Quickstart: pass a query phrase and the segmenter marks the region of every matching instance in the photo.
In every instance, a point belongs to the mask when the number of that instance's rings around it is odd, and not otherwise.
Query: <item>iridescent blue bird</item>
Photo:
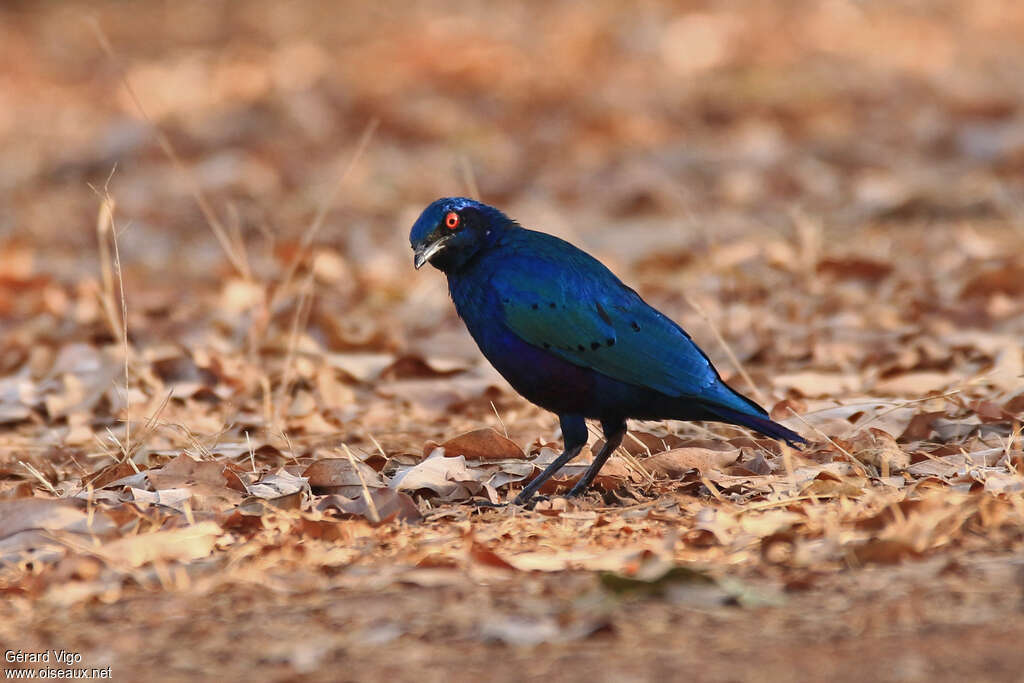
[[[468,198],[440,198],[425,209],[411,229],[410,240],[417,270],[428,262],[446,274],[451,298],[482,353],[522,396],[559,416],[565,451],[516,496],[515,504],[525,504],[550,477],[579,453],[588,440],[585,418],[599,420],[606,443],[568,496],[584,492],[627,432],[627,419],[659,420],[664,419],[717,421],[742,426],[793,445],[805,442],[802,437],[770,419],[764,409],[727,385],[703,352],[680,326],[652,307],[596,259],[562,239],[522,227],[499,210]]]

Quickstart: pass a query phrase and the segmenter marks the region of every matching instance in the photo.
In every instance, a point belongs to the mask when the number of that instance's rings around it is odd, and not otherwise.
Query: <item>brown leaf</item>
[[[231,472],[224,463],[209,461],[198,461],[185,454],[181,455],[160,468],[148,470],[145,475],[161,499],[152,501],[176,507],[184,500],[177,494],[184,492],[191,508],[197,511],[224,511],[237,505],[242,499],[242,494],[230,483],[240,483],[237,473]],[[135,500],[145,500],[147,496],[142,496],[135,490]]]
[[[1008,264],[996,269],[979,274],[966,283],[960,293],[961,299],[968,299],[991,296],[997,293],[1018,297],[1024,294],[1024,266]]]
[[[672,449],[687,446],[699,446],[704,447],[705,444],[696,442],[692,439],[686,439],[673,434],[662,436],[642,431],[630,431],[620,447],[631,455],[640,456],[662,453]],[[596,441],[590,449],[595,453],[600,451],[604,444],[603,438]]]
[[[906,373],[879,381],[875,387],[876,391],[884,395],[892,395],[905,397],[918,398],[933,392],[941,391],[963,381],[963,377],[950,372],[922,371]]]
[[[511,564],[485,545],[473,539],[470,544],[469,555],[473,562],[486,566],[499,569],[515,571],[516,567]]]
[[[797,522],[803,519],[803,515],[787,510],[778,509],[743,515],[740,519],[740,525],[743,531],[761,538],[778,535],[788,531]]]
[[[198,367],[192,358],[183,354],[179,355],[171,355],[152,362],[151,366],[154,372],[167,385],[182,384],[196,387],[196,391],[203,386],[214,386],[217,382],[217,376],[205,368]],[[175,395],[180,397],[186,394],[176,390]]]
[[[236,509],[231,512],[218,516],[218,519],[223,529],[246,534],[251,534],[264,528],[264,519],[261,514],[248,514],[240,509]]]
[[[28,530],[63,531],[101,536],[116,531],[116,527],[110,518],[102,511],[95,508],[88,509],[86,502],[82,500],[30,498],[21,498],[12,500],[0,501],[0,539]]]
[[[230,464],[224,467],[223,474],[227,487],[244,494],[248,492],[248,490],[240,475],[241,470],[238,470],[236,466]]]
[[[102,488],[108,484],[123,478],[131,476],[137,472],[128,462],[115,462],[89,475],[83,477],[83,485],[91,485],[94,489]]]
[[[28,406],[11,403],[4,403],[0,402],[0,425],[12,425],[29,419],[32,415],[32,411]]]
[[[113,381],[121,371],[122,367],[114,356],[90,345],[74,343],[62,347],[55,361],[51,372],[55,380],[50,391],[44,398],[47,414],[52,419],[78,414],[89,415],[98,402],[112,386]]]
[[[193,490],[189,488],[173,488],[150,491],[129,486],[122,495],[128,500],[149,505],[155,505],[167,507],[180,512],[184,512],[186,503],[191,507],[190,499],[192,498]],[[227,505],[219,511],[233,507],[233,505]]]
[[[491,428],[484,428],[462,434],[442,443],[446,456],[454,456],[463,455],[468,460],[479,460],[484,461],[514,459],[524,459],[525,455],[520,447],[514,442]]]
[[[204,521],[196,525],[129,536],[100,547],[96,552],[107,561],[132,567],[139,567],[156,561],[171,562],[187,562],[208,556],[213,549],[216,540],[222,532],[219,525],[211,521]]]
[[[1024,384],[1024,353],[1019,343],[1010,343],[998,351],[994,365],[984,373],[985,380],[1007,392],[1012,392],[1020,389]]]
[[[856,375],[811,371],[801,372],[775,375],[772,380],[775,387],[781,390],[793,390],[805,397],[826,397],[861,391],[862,379]]]
[[[361,383],[372,381],[379,377],[382,371],[393,363],[394,356],[387,353],[335,353],[324,356],[328,363],[333,367],[341,371],[354,380]]]
[[[899,539],[888,539],[876,538],[853,546],[851,550],[859,562],[866,563],[891,564],[899,563],[904,560],[919,557],[920,553],[907,542]]]
[[[970,407],[978,416],[983,423],[999,423],[1011,418],[1012,416],[1004,412],[1002,408],[997,402],[989,400],[977,400],[970,403]]]
[[[785,399],[774,404],[770,411],[770,415],[771,419],[777,421],[792,418],[794,414],[804,414],[807,410],[807,406],[805,401],[794,399]]]
[[[629,481],[630,477],[630,471],[624,459],[617,455],[613,455],[604,465],[594,479],[592,486],[608,492],[620,489],[624,483]],[[578,481],[579,477],[572,479],[573,486]]]
[[[358,472],[349,459],[345,458],[326,458],[315,461],[303,471],[302,476],[306,478],[314,493],[336,493],[350,497],[355,497],[361,493],[364,480],[368,488],[381,488],[386,486],[377,471],[365,464],[357,462]]]
[[[439,358],[429,359],[414,355],[406,355],[396,359],[380,373],[381,378],[389,379],[427,378],[446,377],[463,372],[472,365],[460,359],[443,359]]]
[[[894,438],[885,431],[874,428],[869,429],[856,435],[850,444],[850,449],[853,455],[861,462],[875,467],[887,477],[886,471],[900,472],[906,469],[910,464],[910,455],[901,449]]]
[[[333,520],[325,519],[315,520],[303,516],[298,521],[298,525],[303,535],[310,538],[319,539],[327,541],[346,541],[351,540],[352,534],[348,532],[347,524]]]
[[[408,494],[388,488],[370,489],[370,495],[382,523],[399,521],[412,522],[419,521],[422,517],[418,507],[415,502]],[[373,520],[373,514],[363,495],[353,498],[348,498],[338,495],[327,495],[316,506],[316,510],[325,511],[331,509],[335,509],[347,515],[359,517],[369,520]]]
[[[1020,393],[1008,400],[1003,406],[1003,408],[1008,414],[1019,417],[1024,415],[1024,393]]]
[[[738,450],[721,451],[702,448],[685,447],[659,453],[643,460],[642,464],[650,473],[674,479],[678,479],[689,470],[696,469],[703,474],[707,471],[713,469],[720,470],[736,462],[740,454]]]
[[[849,481],[837,481],[831,478],[818,476],[800,490],[802,495],[811,495],[822,498],[827,497],[854,497],[862,495],[864,491],[862,488]]]
[[[918,441],[926,439],[932,434],[933,426],[937,420],[945,416],[946,412],[942,411],[924,412],[914,415],[904,432],[899,436],[898,441],[903,442]]]
[[[266,474],[256,483],[249,486],[249,493],[260,498],[270,499],[292,495],[309,487],[305,478],[291,474],[285,469],[281,468],[277,472]]]
[[[452,457],[444,457],[442,449],[437,449],[431,456],[412,467],[400,468],[390,483],[390,487],[397,490],[414,491],[428,490],[447,500],[465,500],[481,490],[485,481],[491,477],[490,472],[468,468],[464,456]]]
[[[155,489],[164,489],[184,487],[201,483],[216,486],[226,486],[228,480],[224,476],[224,464],[217,462],[196,460],[184,453],[160,468],[151,469],[147,473],[147,477]]]
[[[891,264],[859,257],[848,257],[840,259],[830,258],[822,259],[817,266],[817,273],[840,279],[860,279],[875,282],[889,275],[893,269]]]

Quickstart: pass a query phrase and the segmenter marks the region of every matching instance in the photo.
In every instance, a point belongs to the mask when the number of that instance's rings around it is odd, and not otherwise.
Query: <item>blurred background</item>
[[[67,277],[95,246],[96,188],[107,183],[117,203],[124,260],[154,275],[214,275],[223,265],[216,243],[188,189],[191,181],[171,165],[120,78],[122,68],[153,124],[162,128],[224,222],[236,222],[253,250],[270,235],[280,244],[299,238],[325,199],[368,123],[380,125],[330,213],[317,241],[337,246],[356,272],[407,268],[407,230],[420,208],[438,196],[468,193],[470,176],[484,198],[525,223],[570,237],[627,265],[658,239],[681,245],[697,239],[724,239],[734,231],[792,230],[794,209],[805,213],[844,241],[866,224],[1017,218],[1024,160],[1023,7],[1011,1],[847,2],[527,2],[499,8],[470,2],[410,3],[163,1],[91,2],[6,2],[0,10],[0,137],[2,141],[0,228],[5,239],[46,247],[42,270]],[[116,60],[104,53],[92,23],[108,35]]]
[[[244,677],[256,661],[263,676],[390,679],[398,668],[484,680],[505,660],[512,679],[556,671],[595,680],[679,677],[681,655],[702,680],[758,679],[790,677],[798,664],[814,679],[854,680],[869,666],[900,680],[979,679],[971,660],[1018,680],[1020,577],[1020,424],[1024,411],[1024,4],[1007,0],[546,1],[509,3],[234,0],[5,0],[0,6],[0,505],[39,537],[37,509],[63,511],[69,492],[86,490],[127,526],[123,541],[174,553],[164,534],[196,518],[218,531],[168,572],[100,564],[92,535],[43,557],[38,537],[22,541],[37,559],[0,564],[0,634],[25,649],[70,648],[123,672]],[[789,459],[720,425],[645,425],[652,448],[730,439],[746,458],[711,497],[696,479],[648,481],[629,469],[607,474],[610,504],[572,516],[472,515],[470,506],[414,490],[420,523],[371,525],[356,513],[328,514],[296,485],[286,495],[266,481],[299,481],[313,463],[341,458],[341,443],[384,477],[417,463],[438,443],[481,426],[504,430],[526,454],[557,448],[557,420],[518,397],[484,362],[452,308],[441,273],[413,270],[408,228],[430,200],[472,194],[531,227],[562,236],[598,256],[654,305],[684,325],[732,382],[817,443],[800,457],[810,482],[798,489]],[[595,571],[509,572],[505,560],[529,551],[577,553],[581,546],[597,552],[653,549],[754,580],[775,579],[792,601],[769,618],[687,603],[592,600]],[[707,521],[762,510],[786,516],[779,527],[756,522],[756,533],[793,539],[792,561],[775,558],[745,524]],[[843,445],[866,458],[898,455],[902,464],[850,483]],[[194,484],[194,471],[172,476],[174,463],[213,469],[212,488],[186,490],[178,506],[138,504]],[[255,492],[293,507],[241,513]],[[745,508],[740,479],[777,498]],[[969,639],[939,626],[962,622],[990,624]],[[978,571],[983,552],[1000,553],[999,576]],[[562,638],[576,611],[584,613],[591,629]],[[361,671],[351,654],[369,651],[377,660]],[[650,517],[639,505],[676,505]]]
[[[7,2],[0,10],[0,314],[17,330],[0,354],[0,370],[11,373],[30,360],[34,346],[116,340],[110,240],[96,225],[103,197],[112,198],[132,339],[143,346],[170,342],[272,352],[287,349],[297,306],[311,298],[301,349],[316,353],[363,350],[481,359],[453,312],[440,274],[412,271],[407,231],[423,206],[441,195],[477,194],[524,224],[566,237],[596,254],[691,331],[719,363],[726,360],[698,306],[718,325],[758,383],[776,382],[772,398],[875,391],[878,378],[907,369],[947,370],[968,359],[927,348],[910,359],[877,349],[910,330],[938,335],[962,326],[1017,333],[1024,266],[1019,258],[1024,190],[1024,8],[1011,1],[530,2],[498,7],[469,2],[359,3],[182,1],[92,2]],[[861,380],[788,381],[769,378],[806,370],[809,363],[827,371],[861,375]]]

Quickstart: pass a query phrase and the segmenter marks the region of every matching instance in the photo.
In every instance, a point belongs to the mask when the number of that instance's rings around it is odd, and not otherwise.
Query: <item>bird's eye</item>
[[[459,225],[460,219],[459,215],[455,212],[449,212],[446,216],[445,220],[445,224],[447,228],[452,230],[456,229]]]

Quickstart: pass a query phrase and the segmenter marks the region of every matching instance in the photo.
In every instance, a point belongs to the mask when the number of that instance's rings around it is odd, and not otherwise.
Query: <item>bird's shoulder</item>
[[[530,328],[534,331],[557,326],[568,317],[574,319],[574,327],[587,329],[605,322],[592,317],[605,308],[625,309],[646,306],[636,293],[625,285],[598,260],[565,240],[546,233],[519,228],[504,234],[478,255],[468,267],[457,273],[449,274],[449,289],[460,315],[503,320],[522,337]]]
[[[550,234],[526,229],[520,229],[504,235],[487,255],[483,265],[490,282],[497,287],[540,289],[544,293],[557,298],[578,298],[582,296],[604,299],[614,299],[620,302],[639,301],[639,297],[599,260],[567,241]]]

